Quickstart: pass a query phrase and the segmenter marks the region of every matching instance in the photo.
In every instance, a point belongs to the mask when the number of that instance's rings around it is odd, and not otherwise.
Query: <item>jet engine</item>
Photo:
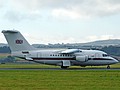
[[[86,55],[82,56],[76,56],[76,60],[81,62],[85,62],[88,61],[88,56]]]

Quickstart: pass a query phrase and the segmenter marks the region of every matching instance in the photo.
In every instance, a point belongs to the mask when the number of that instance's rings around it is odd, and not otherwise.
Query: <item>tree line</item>
[[[120,46],[107,46],[109,47],[106,46],[101,49],[101,50],[109,54],[109,55],[120,56]]]
[[[2,46],[4,47],[0,47],[0,53],[10,53],[11,52],[9,47],[7,46]]]

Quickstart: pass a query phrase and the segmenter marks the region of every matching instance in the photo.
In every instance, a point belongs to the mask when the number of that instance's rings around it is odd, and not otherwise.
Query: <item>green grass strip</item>
[[[33,70],[21,70],[17,71],[17,70],[6,71],[2,70],[1,72],[0,70],[0,90],[120,90],[120,71],[98,71],[86,70],[82,71],[74,70],[58,70],[54,71],[50,70],[40,70],[42,71],[37,70],[31,71]]]

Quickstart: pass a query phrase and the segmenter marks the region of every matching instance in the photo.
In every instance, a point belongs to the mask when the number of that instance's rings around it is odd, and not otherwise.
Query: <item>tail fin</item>
[[[19,31],[15,30],[14,31],[12,30],[3,30],[2,32],[4,35],[10,47],[11,51],[12,52],[17,51],[30,50],[35,50],[35,48],[30,45]]]

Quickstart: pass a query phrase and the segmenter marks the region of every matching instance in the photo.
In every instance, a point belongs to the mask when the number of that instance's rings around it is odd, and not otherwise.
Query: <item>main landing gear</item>
[[[108,64],[107,69],[110,69],[110,66]]]
[[[61,66],[62,69],[66,69],[70,66]]]

